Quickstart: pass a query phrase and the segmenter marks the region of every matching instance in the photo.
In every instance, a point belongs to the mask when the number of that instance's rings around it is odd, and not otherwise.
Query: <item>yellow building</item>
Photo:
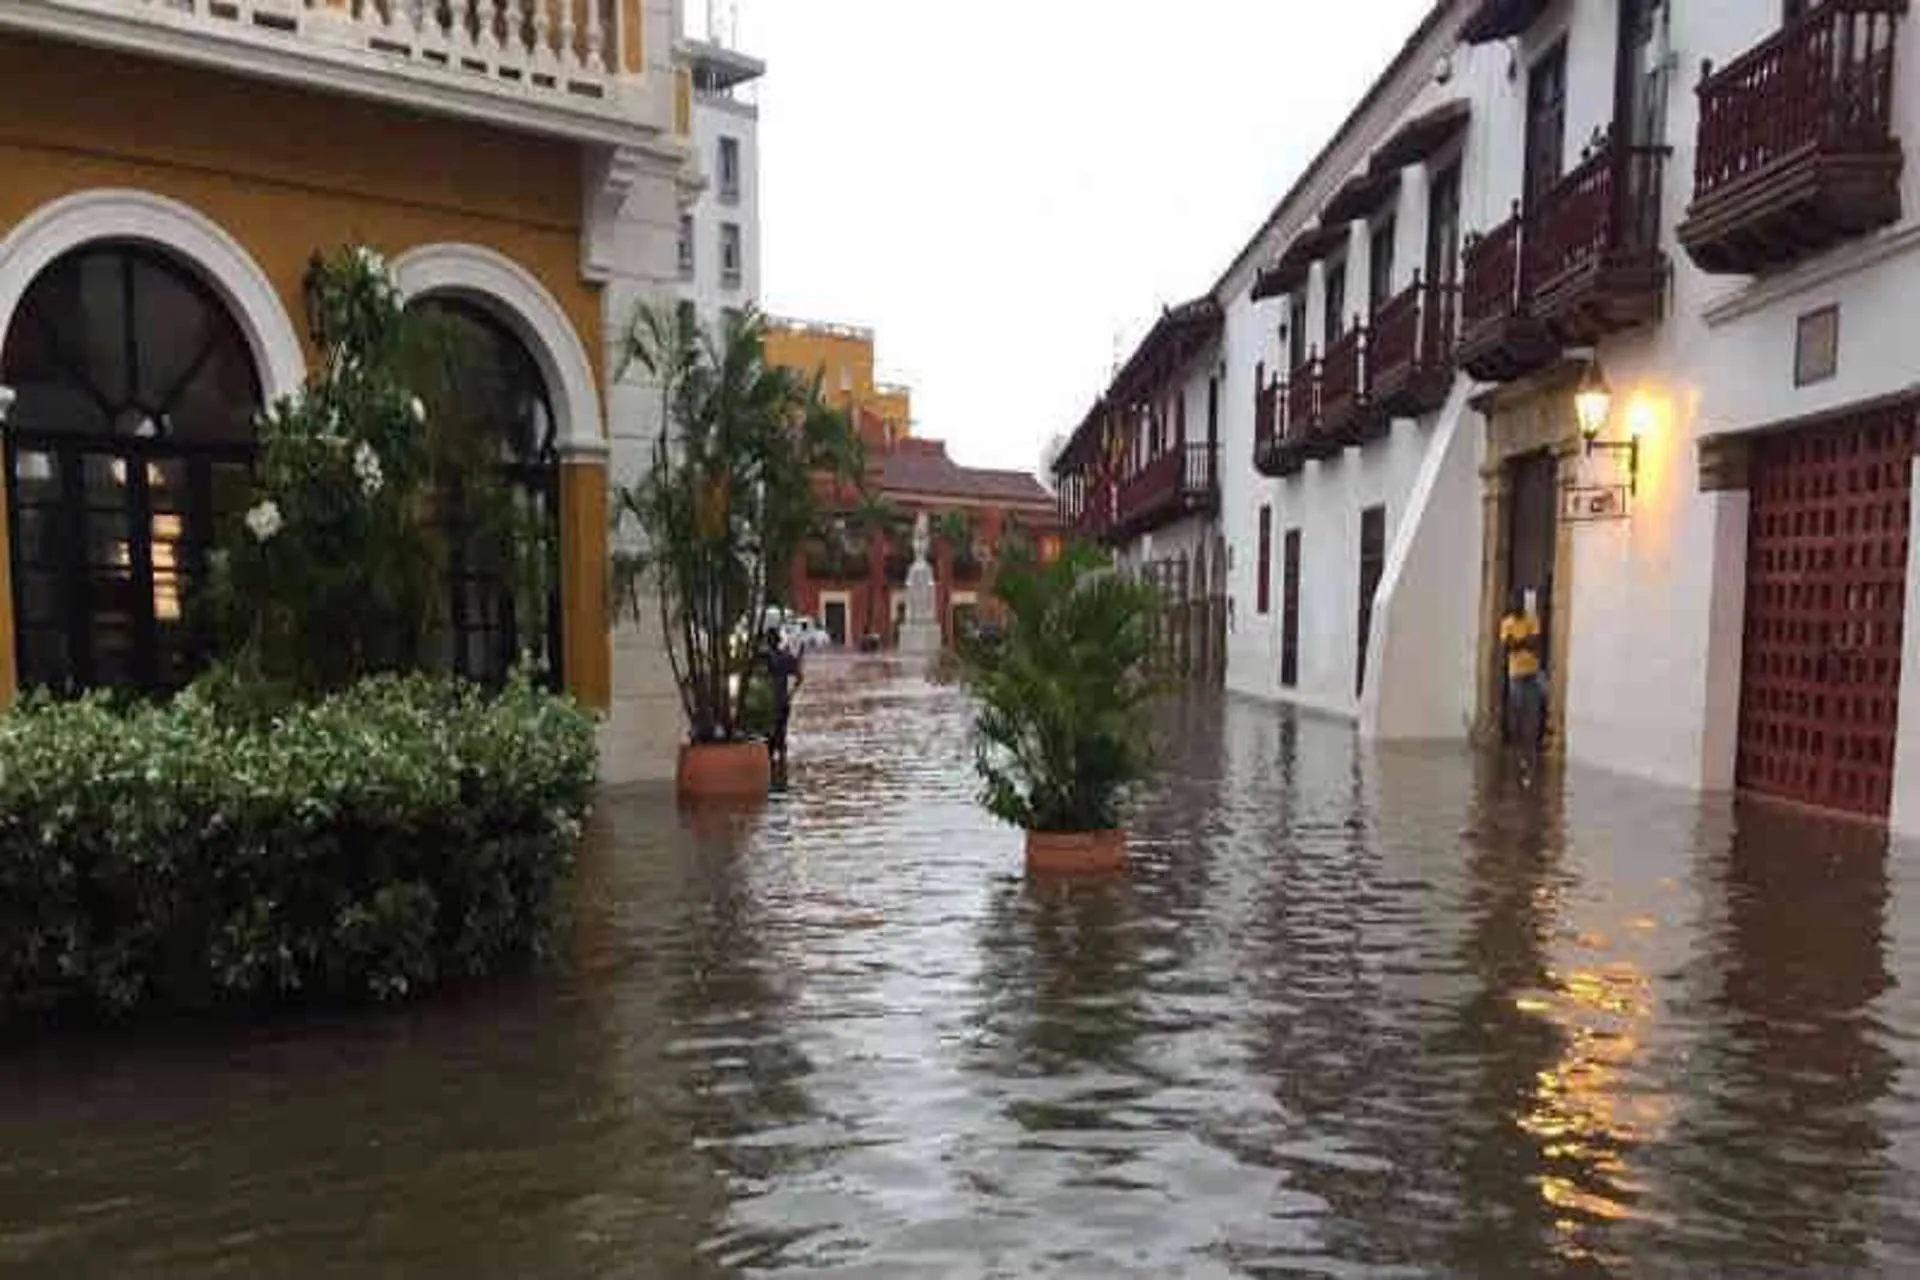
[[[558,531],[563,571],[548,652],[566,687],[594,707],[646,716],[660,696],[615,673],[606,599],[609,466],[622,470],[621,439],[644,437],[647,396],[610,380],[609,342],[638,300],[669,296],[676,208],[690,187],[683,76],[673,57],[672,7],[631,0],[505,0],[478,28],[442,9],[317,0],[170,5],[141,0],[11,0],[0,7],[0,389],[10,521],[0,521],[0,699],[27,685],[174,687],[205,660],[177,605],[195,586],[219,511],[220,478],[252,456],[254,412],[304,385],[312,357],[302,285],[310,256],[364,243],[383,254],[409,304],[447,311],[483,338],[508,386],[536,444],[520,458]],[[505,659],[484,585],[454,609],[456,665],[482,675]],[[614,772],[660,773],[667,766],[626,760]]]
[[[819,378],[828,401],[844,409],[869,446],[883,449],[911,435],[911,393],[907,388],[875,380],[875,338],[870,330],[853,326],[775,318],[769,321],[766,348],[769,363]]]

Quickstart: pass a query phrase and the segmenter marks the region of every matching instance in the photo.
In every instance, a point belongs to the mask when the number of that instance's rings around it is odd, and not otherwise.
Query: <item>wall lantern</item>
[[[0,426],[5,425],[16,399],[16,393],[11,387],[0,385]]]
[[[316,347],[324,348],[326,341],[325,311],[321,284],[325,265],[317,249],[311,256],[302,281],[302,294],[309,337]]]
[[[1584,445],[1585,456],[1590,457],[1598,450],[1625,454],[1628,495],[1636,494],[1639,445],[1637,432],[1624,441],[1602,441],[1597,439],[1611,417],[1612,395],[1596,357],[1589,361],[1579,386],[1574,393],[1574,407]]]

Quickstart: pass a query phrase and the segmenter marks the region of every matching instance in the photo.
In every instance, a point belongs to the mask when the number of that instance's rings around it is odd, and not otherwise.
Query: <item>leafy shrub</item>
[[[440,981],[501,971],[545,958],[553,935],[556,898],[570,870],[595,776],[592,720],[581,710],[516,678],[495,696],[446,678],[379,677],[317,702],[272,704],[245,682],[218,676],[163,705],[118,706],[100,695],[69,702],[31,699],[0,720],[0,1026],[53,1012],[115,1015],[146,1007],[201,1009],[293,1002],[393,999]]]
[[[960,646],[963,678],[979,701],[975,724],[977,769],[983,781],[982,802],[999,819],[1032,831],[1094,832],[1117,827],[1126,790],[1145,775],[1150,755],[1148,708],[1158,689],[1146,671],[1156,594],[1151,586],[1117,575],[1099,550],[1079,544],[1046,565],[1022,555],[1003,568],[995,586],[1007,616],[1006,630],[969,639]]]

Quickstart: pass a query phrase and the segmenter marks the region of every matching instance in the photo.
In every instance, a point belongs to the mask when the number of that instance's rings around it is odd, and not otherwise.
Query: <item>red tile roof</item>
[[[1016,504],[1051,507],[1054,499],[1032,474],[1015,471],[962,467],[951,460],[943,441],[911,438],[903,439],[879,461],[878,486],[883,494],[920,495],[951,498],[991,504]]]

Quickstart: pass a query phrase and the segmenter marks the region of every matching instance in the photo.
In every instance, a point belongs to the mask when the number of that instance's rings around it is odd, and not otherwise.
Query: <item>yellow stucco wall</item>
[[[911,392],[895,386],[882,391],[876,388],[874,342],[847,332],[830,332],[815,328],[799,328],[771,325],[766,338],[767,361],[810,377],[819,374],[823,394],[829,402],[852,410],[855,406],[866,409],[891,427],[894,440],[909,434],[911,418]]]
[[[536,276],[562,307],[594,366],[596,388],[603,385],[599,289],[580,278],[582,155],[574,145],[418,115],[406,111],[71,46],[0,35],[0,239],[18,221],[54,199],[93,188],[132,188],[181,200],[218,224],[247,250],[271,280],[296,328],[304,330],[300,283],[312,251],[365,242],[391,257],[420,245],[449,241],[483,245],[508,257]],[[601,465],[596,519],[583,480],[569,479],[563,505],[564,627],[569,684],[588,705],[605,706],[609,656],[604,577],[606,561],[605,472]],[[10,698],[15,686],[10,588],[0,592],[0,697]],[[6,563],[5,524],[0,521],[0,567]]]
[[[573,145],[421,116],[388,107],[246,81],[142,59],[11,37],[0,37],[0,231],[53,199],[92,187],[130,187],[182,200],[219,224],[248,250],[273,282],[290,317],[301,317],[300,282],[311,251],[364,241],[391,256],[425,243],[460,241],[487,246],[513,259],[541,280],[562,306],[598,366],[599,290],[580,279],[581,155]]]

